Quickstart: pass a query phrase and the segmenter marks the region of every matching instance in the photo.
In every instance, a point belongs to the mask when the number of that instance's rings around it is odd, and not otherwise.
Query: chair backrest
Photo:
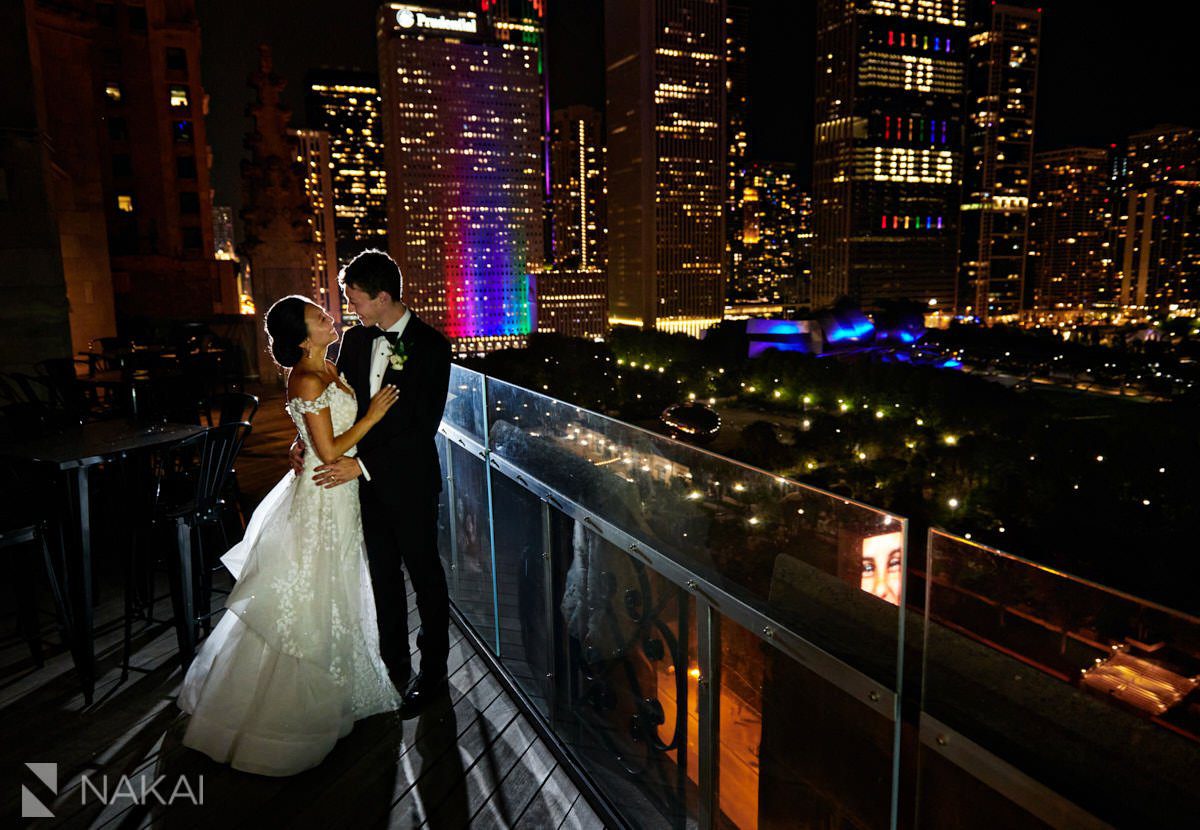
[[[227,422],[206,431],[207,441],[204,449],[197,492],[197,508],[202,514],[213,509],[232,470],[234,463],[246,437],[251,431],[251,423],[244,422]]]
[[[257,396],[242,392],[229,392],[216,395],[211,398],[207,410],[207,414],[210,426],[216,426],[231,422],[243,422],[252,423],[260,403]]]
[[[201,475],[208,439],[207,430],[171,444],[153,455],[155,459],[151,500],[156,511],[164,507],[174,507],[178,502],[199,501]]]
[[[44,379],[35,377],[24,373],[16,372],[8,376],[16,384],[22,403],[44,405],[50,402],[52,398],[52,393]],[[39,385],[43,391],[39,392],[37,388]]]
[[[12,379],[4,373],[0,373],[0,398],[9,403],[16,403],[24,400]]]

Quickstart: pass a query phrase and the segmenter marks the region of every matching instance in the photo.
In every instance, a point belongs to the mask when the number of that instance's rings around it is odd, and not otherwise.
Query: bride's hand
[[[365,416],[373,423],[378,423],[384,415],[398,399],[398,391],[395,386],[389,384],[381,388],[372,398]]]

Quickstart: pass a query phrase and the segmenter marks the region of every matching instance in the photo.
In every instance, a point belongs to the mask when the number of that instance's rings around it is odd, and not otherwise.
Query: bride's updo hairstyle
[[[308,329],[305,317],[306,306],[317,305],[305,296],[291,295],[280,299],[273,304],[265,315],[265,326],[268,337],[270,351],[274,361],[282,368],[292,368],[306,355],[301,343],[308,338]]]

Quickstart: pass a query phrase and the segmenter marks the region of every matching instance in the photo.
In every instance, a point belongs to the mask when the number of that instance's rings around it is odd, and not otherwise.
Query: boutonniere
[[[390,366],[393,370],[402,371],[408,358],[406,351],[405,344],[397,338],[395,342],[389,342],[389,350],[388,359]]]

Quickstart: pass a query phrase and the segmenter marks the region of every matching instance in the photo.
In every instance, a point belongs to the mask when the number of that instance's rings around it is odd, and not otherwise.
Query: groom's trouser
[[[426,677],[437,678],[445,675],[448,647],[449,603],[445,575],[438,551],[438,494],[392,506],[377,500],[367,487],[362,496],[362,519],[367,556],[373,585],[380,638],[381,656],[393,675],[404,678],[411,673],[408,624],[408,601],[401,564],[405,566],[412,581],[421,624],[416,642],[421,654],[420,669]]]

